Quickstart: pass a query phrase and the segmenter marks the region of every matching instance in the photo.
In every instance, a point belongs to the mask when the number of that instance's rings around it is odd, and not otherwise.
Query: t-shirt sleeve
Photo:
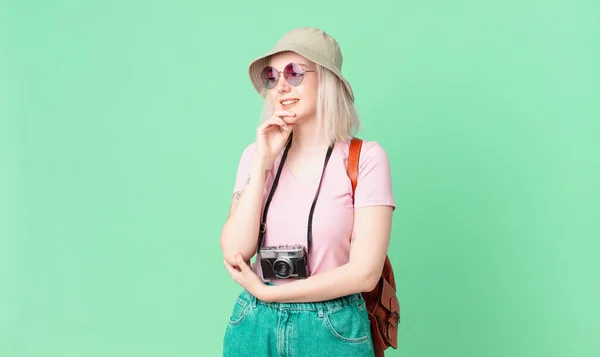
[[[252,143],[245,148],[241,155],[237,169],[236,178],[233,191],[234,193],[243,190],[246,184],[251,168],[252,164],[255,154],[255,145],[256,144]]]
[[[355,208],[379,205],[387,205],[392,206],[395,210],[395,203],[393,195],[391,175],[389,159],[387,153],[379,143],[375,142],[363,142],[359,163],[357,186],[355,190]]]

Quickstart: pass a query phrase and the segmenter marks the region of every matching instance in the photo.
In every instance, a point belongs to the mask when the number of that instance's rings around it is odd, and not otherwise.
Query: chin
[[[300,120],[301,122],[301,115],[297,113],[296,112],[296,116],[294,118],[286,117],[283,118],[286,123],[289,124],[297,124]]]

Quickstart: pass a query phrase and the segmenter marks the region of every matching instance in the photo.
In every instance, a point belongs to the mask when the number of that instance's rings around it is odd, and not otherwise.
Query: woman
[[[273,49],[250,64],[249,73],[254,87],[265,99],[262,124],[257,130],[256,141],[246,147],[239,163],[229,217],[223,228],[220,241],[226,267],[234,280],[244,288],[234,304],[224,340],[224,356],[374,356],[368,317],[361,293],[371,291],[379,280],[388,248],[394,202],[387,153],[377,142],[363,141],[360,158],[358,184],[354,193],[346,170],[350,141],[359,124],[354,105],[354,96],[350,85],[341,74],[342,56],[338,43],[322,30],[306,27],[290,31],[281,38]],[[255,253],[260,253],[251,267],[248,263]]]

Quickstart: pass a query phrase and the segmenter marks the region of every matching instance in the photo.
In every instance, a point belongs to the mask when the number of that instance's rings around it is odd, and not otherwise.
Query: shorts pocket
[[[361,309],[364,309],[364,300],[361,300],[339,309],[331,311],[325,313],[324,320],[327,327],[334,337],[342,341],[350,343],[360,343],[368,341],[370,331]]]
[[[246,290],[237,297],[235,302],[230,316],[228,321],[230,325],[235,325],[239,324],[246,318],[253,308],[253,302],[252,297]]]

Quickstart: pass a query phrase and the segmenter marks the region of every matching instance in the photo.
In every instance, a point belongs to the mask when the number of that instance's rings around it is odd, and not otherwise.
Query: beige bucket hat
[[[267,91],[263,86],[260,77],[261,72],[268,63],[269,56],[286,51],[292,51],[301,55],[309,60],[326,68],[338,76],[345,86],[347,92],[352,101],[354,101],[354,97],[352,89],[348,81],[342,76],[341,71],[343,59],[340,47],[336,40],[322,30],[312,27],[302,27],[287,32],[276,44],[272,49],[250,63],[249,68],[249,73],[251,81],[254,87],[261,96],[266,97]]]

